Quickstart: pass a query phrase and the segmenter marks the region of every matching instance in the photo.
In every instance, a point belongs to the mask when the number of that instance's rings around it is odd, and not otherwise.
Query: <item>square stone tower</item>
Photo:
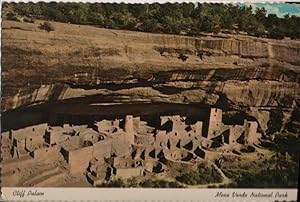
[[[125,124],[124,129],[127,137],[127,141],[128,140],[130,144],[134,144],[134,123],[133,116],[131,115],[127,115],[125,118]]]
[[[208,132],[207,138],[210,139],[216,136],[218,131],[219,131],[222,124],[222,110],[217,108],[211,108],[210,115],[209,119]]]

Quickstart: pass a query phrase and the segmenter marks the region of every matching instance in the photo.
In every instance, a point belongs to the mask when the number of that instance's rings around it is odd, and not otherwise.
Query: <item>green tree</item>
[[[145,19],[142,23],[141,28],[143,31],[150,32],[157,32],[159,29],[158,21],[157,20],[152,18],[153,19]]]
[[[266,8],[256,8],[254,13],[251,6],[244,6],[229,4],[204,4],[198,3],[196,7],[193,3],[139,4],[127,4],[96,3],[92,4],[86,3],[57,3],[53,2],[49,3],[40,2],[38,3],[7,3],[3,4],[3,12],[10,12],[20,17],[25,16],[44,20],[65,22],[69,22],[77,24],[90,24],[107,28],[137,30],[151,32],[173,33],[178,34],[184,32],[190,35],[196,35],[200,32],[212,32],[217,33],[225,29],[229,30],[244,31],[251,35],[258,36],[266,36],[273,38],[282,39],[285,35],[294,39],[300,38],[300,31],[299,27],[300,21],[300,17],[287,15],[283,18],[279,18],[273,14],[267,15]],[[11,13],[7,15],[14,19]]]
[[[262,23],[263,24],[265,23],[267,11],[266,10],[263,6],[262,8],[256,8],[255,13],[255,17],[257,20],[258,21]]]

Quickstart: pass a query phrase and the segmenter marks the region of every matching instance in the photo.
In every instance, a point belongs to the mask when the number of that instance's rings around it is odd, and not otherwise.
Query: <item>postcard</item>
[[[271,3],[205,3],[201,2],[153,3],[140,1],[135,3],[75,2],[6,2],[2,3],[1,64],[1,199],[13,201],[154,201],[194,201],[297,201],[300,137],[300,4],[291,2]]]

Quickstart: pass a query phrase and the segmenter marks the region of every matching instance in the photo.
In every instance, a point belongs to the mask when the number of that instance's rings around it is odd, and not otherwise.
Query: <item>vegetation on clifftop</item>
[[[124,29],[137,31],[178,34],[196,36],[203,32],[217,33],[221,32],[230,33],[234,33],[245,32],[251,35],[281,39],[286,36],[293,39],[300,38],[300,31],[299,27],[300,21],[300,17],[286,15],[282,18],[278,18],[275,14],[268,14],[264,8],[256,8],[255,12],[250,5],[249,7],[229,4],[196,4],[189,3],[143,4],[132,4],[86,3],[48,3],[41,2],[37,3],[3,3],[3,16],[7,19],[16,20],[18,16],[25,16],[40,19],[79,24],[87,24],[94,25],[99,27],[117,29]]]

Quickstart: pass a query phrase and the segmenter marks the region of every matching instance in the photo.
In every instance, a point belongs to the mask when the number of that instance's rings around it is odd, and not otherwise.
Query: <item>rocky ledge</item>
[[[55,31],[49,33],[38,28],[41,21],[31,23],[4,21],[2,39],[2,112],[37,104],[61,101],[68,102],[85,102],[89,104],[156,103],[197,104],[203,104],[241,110],[261,120],[262,128],[266,128],[267,121],[260,117],[270,117],[271,110],[280,108],[287,113],[287,117],[291,116],[300,100],[300,42],[293,40],[276,40],[234,35],[205,35],[197,37],[180,36],[161,34],[154,34],[117,30],[102,29],[91,26],[75,25],[52,22]]]

